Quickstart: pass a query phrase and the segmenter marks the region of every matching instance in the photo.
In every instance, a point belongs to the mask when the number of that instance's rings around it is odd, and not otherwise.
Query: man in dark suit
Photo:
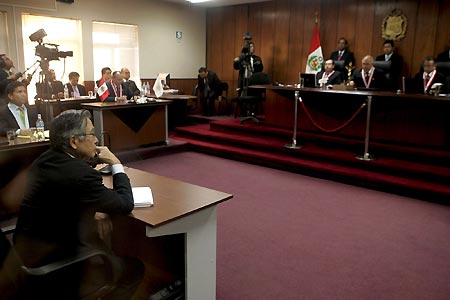
[[[126,101],[128,99],[132,99],[133,95],[126,87],[121,74],[119,71],[114,71],[112,75],[112,77],[110,81],[106,82],[106,86],[107,86],[109,92],[109,96],[105,99],[105,102]]]
[[[66,85],[68,89],[69,95],[69,97],[74,97],[87,96],[87,94],[86,90],[84,86],[78,83],[80,75],[76,72],[70,72],[69,75],[69,81]]]
[[[385,74],[380,70],[376,69],[373,65],[374,60],[372,56],[368,55],[362,59],[362,69],[354,72],[351,79],[350,85],[356,87],[356,88],[369,89],[387,90],[388,86]]]
[[[202,111],[204,115],[212,115],[214,112],[214,107],[215,101],[221,94],[221,82],[216,73],[210,70],[208,70],[204,67],[200,67],[198,71],[198,85],[197,83],[198,91],[198,95],[200,99],[202,107]]]
[[[108,215],[127,215],[133,210],[134,204],[130,182],[119,159],[106,147],[97,146],[98,141],[88,110],[68,110],[57,116],[52,122],[50,132],[50,148],[36,159],[31,167],[23,200],[18,217],[14,239],[16,249],[24,264],[30,267],[43,265],[82,253],[86,250],[97,249],[109,249],[102,238],[111,230]],[[111,254],[110,258],[114,261],[111,274],[120,273],[119,289],[114,293],[102,299],[130,299],[143,274],[143,265],[137,260],[125,260]],[[62,292],[73,297],[68,299],[78,299],[86,287],[80,282],[80,278],[88,276],[95,270],[89,264],[86,270],[66,274],[61,278],[54,278],[46,299],[61,299],[54,296]],[[98,162],[111,165],[113,177],[113,189],[104,186],[101,174],[88,163],[96,158]],[[100,262],[96,262],[98,267],[105,266]]]
[[[394,51],[394,40],[385,40],[383,46],[384,54],[380,55],[376,57],[376,61],[391,61],[391,66],[390,71],[385,73],[388,75],[388,82],[392,90],[397,90],[400,86],[400,82],[403,65],[403,60],[402,56],[395,52]]]
[[[344,61],[344,67],[347,68],[354,69],[355,67],[355,61],[354,54],[350,51],[348,49],[348,42],[345,38],[341,37],[338,42],[338,46],[337,44],[338,49],[335,51],[331,53],[329,58],[335,61]],[[348,78],[348,72],[344,72],[343,76],[346,81]]]
[[[8,84],[6,90],[7,96],[9,100],[8,104],[0,106],[0,135],[5,136],[8,129],[16,129],[16,135],[29,135],[29,128],[35,126],[37,118],[37,111],[35,106],[29,106],[28,103],[26,86],[23,82],[13,81]]]
[[[125,87],[128,91],[128,94],[133,94],[131,95],[136,96],[140,95],[140,91],[136,84],[133,80],[130,80],[130,73],[129,69],[124,67],[124,68],[121,69],[121,74],[123,78]]]
[[[55,71],[53,69],[49,69],[46,76],[45,75],[46,79],[45,81],[40,83],[36,83],[36,99],[40,98],[41,99],[59,99],[64,98],[64,87],[61,81],[57,80]]]
[[[19,79],[21,75],[20,73],[14,74],[10,71],[14,68],[14,64],[12,60],[5,54],[0,54],[0,104],[4,104],[8,102],[8,98],[6,92],[6,88],[8,84]]]
[[[441,62],[449,62],[450,60],[450,38],[448,42],[448,46],[447,50],[442,52],[437,55],[437,57],[436,61]]]
[[[423,65],[423,72],[419,72],[415,75],[414,79],[415,85],[417,88],[416,93],[422,93],[429,94],[434,84],[439,83],[443,85],[440,90],[440,93],[445,93],[447,90],[446,83],[446,79],[444,75],[436,71],[436,62],[433,56],[429,56],[424,60]]]
[[[316,78],[316,86],[340,84],[343,80],[342,77],[342,73],[334,70],[335,65],[334,60],[330,59],[329,59],[325,61],[324,66],[324,70],[317,73]],[[325,83],[320,83],[321,81]]]
[[[242,91],[246,84],[245,80],[250,78],[254,72],[255,73],[262,72],[264,68],[263,63],[261,57],[254,54],[255,50],[255,44],[249,40],[251,37],[248,33],[244,38],[246,42],[239,56],[234,58],[233,64],[234,70],[239,70],[238,83],[238,88]]]

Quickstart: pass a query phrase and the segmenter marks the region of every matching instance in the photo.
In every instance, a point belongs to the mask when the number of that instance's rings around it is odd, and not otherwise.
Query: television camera
[[[59,58],[73,57],[73,51],[59,51],[58,46],[60,45],[48,43],[43,43],[43,38],[47,35],[44,29],[40,29],[32,34],[28,38],[33,42],[39,42],[35,49],[36,56],[38,56],[42,59],[48,61],[55,60],[59,60]]]

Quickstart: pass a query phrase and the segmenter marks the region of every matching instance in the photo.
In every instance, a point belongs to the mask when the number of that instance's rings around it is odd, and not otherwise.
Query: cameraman
[[[255,47],[253,42],[247,40],[244,46],[240,55],[234,59],[233,65],[235,70],[239,70],[238,85],[240,92],[244,86],[245,76],[246,68],[247,70],[247,79],[249,79],[252,73],[257,73],[263,71],[263,65],[262,61],[260,57],[254,54]]]
[[[23,75],[19,73],[13,74],[11,70],[12,69],[14,68],[14,64],[12,60],[5,54],[0,54],[0,103],[7,103],[6,98],[7,98],[6,93],[6,86],[10,83],[17,80],[18,79]]]

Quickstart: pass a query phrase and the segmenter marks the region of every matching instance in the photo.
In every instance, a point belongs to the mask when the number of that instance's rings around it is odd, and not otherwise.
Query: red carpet
[[[398,145],[388,145],[380,143],[370,143],[369,153],[374,155],[378,158],[371,162],[355,160],[355,154],[362,154],[364,149],[363,141],[357,140],[337,138],[332,135],[320,135],[304,132],[300,133],[296,141],[304,147],[299,150],[288,150],[283,145],[292,143],[292,133],[287,130],[273,128],[251,122],[240,124],[238,119],[213,121],[209,124],[201,124],[176,128],[174,139],[189,142],[194,150],[219,156],[314,176],[401,194],[433,201],[449,203],[450,195],[450,151],[444,151],[440,149],[428,149]]]
[[[129,166],[233,194],[234,198],[219,205],[218,211],[217,262],[217,300],[299,300],[303,299],[310,300],[446,300],[450,299],[450,207],[437,204],[338,183],[192,152],[184,152],[128,163]]]

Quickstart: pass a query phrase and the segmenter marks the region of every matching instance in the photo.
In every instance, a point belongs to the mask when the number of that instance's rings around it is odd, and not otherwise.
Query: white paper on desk
[[[134,206],[137,207],[145,207],[152,206],[153,204],[153,199],[152,192],[150,187],[133,187],[132,190],[134,201]]]

